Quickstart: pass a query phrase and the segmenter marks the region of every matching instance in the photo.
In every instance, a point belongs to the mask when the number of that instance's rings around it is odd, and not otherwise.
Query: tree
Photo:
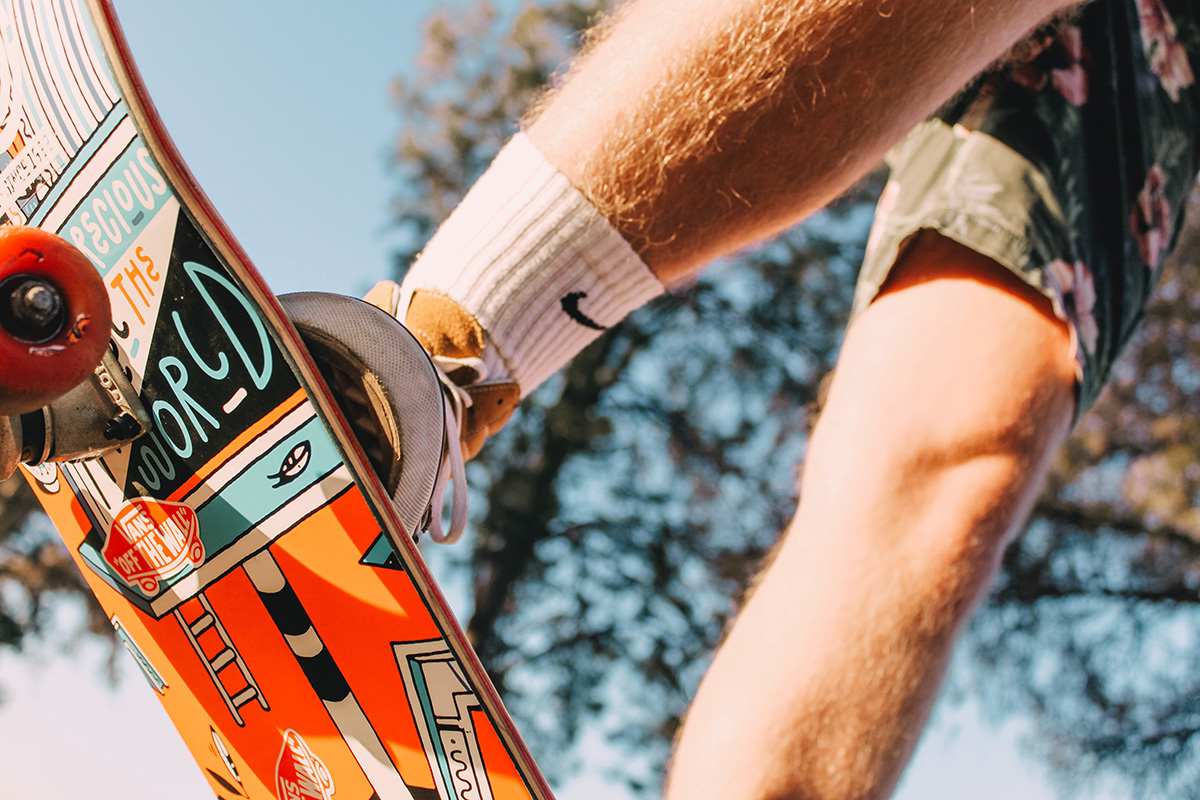
[[[83,579],[55,531],[39,508],[31,490],[18,475],[0,483],[0,647],[20,651],[28,639],[42,635],[50,624],[49,611],[52,597],[72,597],[86,605],[85,631],[111,637],[111,627],[99,606],[87,589]]]
[[[1200,764],[1200,677],[1192,665],[1200,631],[1200,522],[1195,505],[1200,485],[1197,378],[1200,367],[1200,197],[1193,196],[1184,230],[1139,335],[1118,366],[1114,380],[1064,450],[1027,534],[1007,553],[1001,580],[967,636],[975,683],[992,710],[1027,714],[1037,725],[1034,745],[1049,758],[1065,794],[1085,787],[1095,773],[1137,796],[1193,797]]]

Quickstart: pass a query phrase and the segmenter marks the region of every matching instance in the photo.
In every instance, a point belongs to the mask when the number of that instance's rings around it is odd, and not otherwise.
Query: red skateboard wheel
[[[111,309],[104,281],[88,258],[65,240],[37,228],[0,226],[0,414],[10,415],[31,411],[49,403],[86,379],[98,365],[107,346],[111,324]]]

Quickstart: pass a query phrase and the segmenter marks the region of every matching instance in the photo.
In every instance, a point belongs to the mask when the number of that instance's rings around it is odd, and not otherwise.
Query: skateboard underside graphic
[[[216,795],[223,798],[512,800],[550,797],[548,790],[356,443],[294,329],[181,163],[143,91],[107,0],[0,0],[0,216],[5,224],[32,226],[56,234],[82,253],[103,281],[111,308],[110,349],[95,381],[118,379],[136,397],[146,432],[93,458],[27,467],[25,474],[130,654],[167,710]]]

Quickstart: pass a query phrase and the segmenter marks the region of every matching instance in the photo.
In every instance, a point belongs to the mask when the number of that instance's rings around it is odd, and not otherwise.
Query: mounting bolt
[[[136,418],[128,413],[124,413],[106,423],[103,433],[105,439],[111,441],[132,439],[141,432],[141,427]]]

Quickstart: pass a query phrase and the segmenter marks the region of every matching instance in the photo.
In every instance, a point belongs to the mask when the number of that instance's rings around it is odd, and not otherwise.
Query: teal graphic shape
[[[409,667],[417,694],[421,710],[425,720],[430,739],[435,750],[435,756],[447,790],[455,795],[455,800],[459,800],[451,773],[449,760],[439,734],[439,727],[433,709],[432,701],[423,670],[423,662],[413,657],[408,657]]]
[[[363,565],[368,566],[404,571],[403,567],[396,555],[393,547],[385,535],[381,534],[371,545],[359,563]]]

